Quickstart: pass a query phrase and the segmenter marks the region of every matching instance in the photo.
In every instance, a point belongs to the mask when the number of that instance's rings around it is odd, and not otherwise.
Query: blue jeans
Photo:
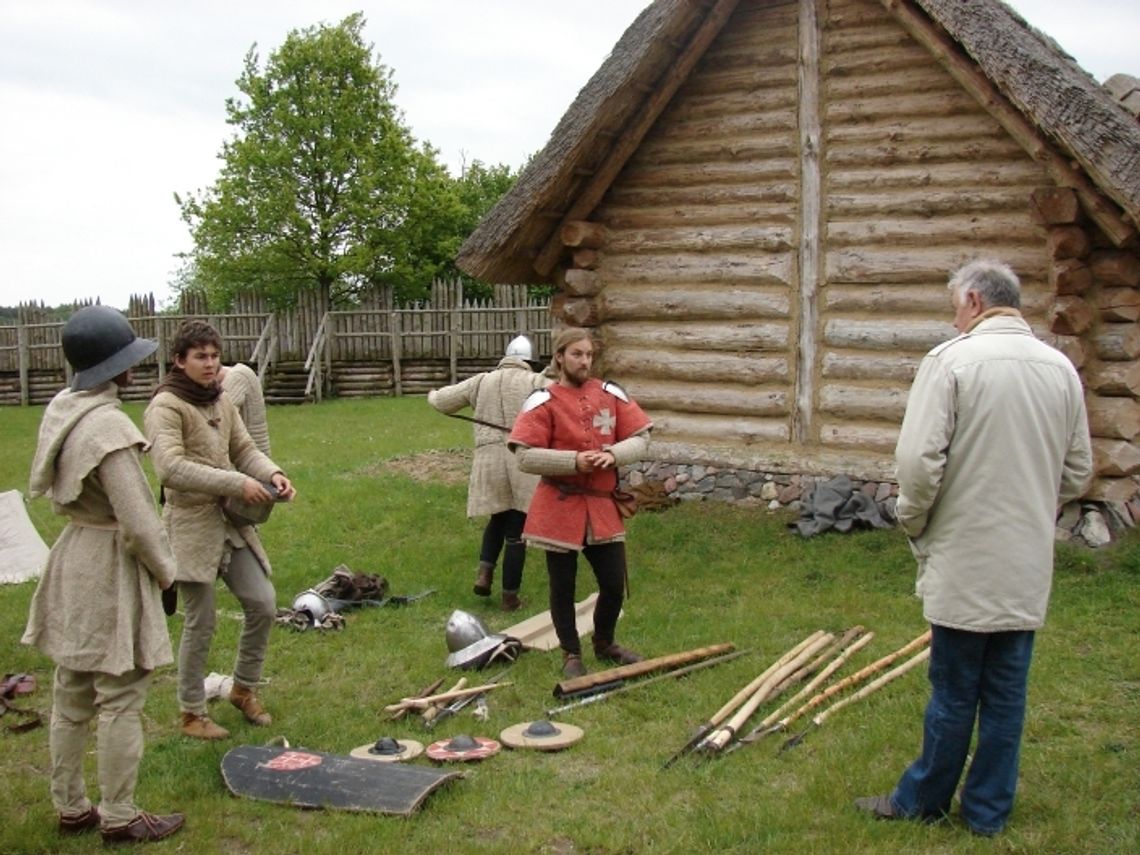
[[[989,836],[1003,830],[1012,810],[1017,782],[1020,744],[1025,712],[1028,674],[1034,641],[1034,631],[979,633],[932,626],[932,630],[929,676],[933,691],[925,713],[922,754],[903,774],[891,796],[892,805],[902,815],[930,820],[948,814],[968,754],[976,717],[978,725],[977,744],[961,795],[961,814],[972,831]]]

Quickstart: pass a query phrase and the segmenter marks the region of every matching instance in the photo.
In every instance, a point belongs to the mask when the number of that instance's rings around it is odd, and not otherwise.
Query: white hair
[[[970,290],[978,293],[985,308],[1005,307],[1020,308],[1020,283],[1018,277],[1010,267],[1004,263],[992,260],[979,259],[970,262],[957,269],[950,277],[948,287],[959,301]]]

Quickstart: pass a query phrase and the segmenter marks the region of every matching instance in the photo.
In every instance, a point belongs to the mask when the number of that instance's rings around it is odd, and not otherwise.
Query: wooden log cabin
[[[487,281],[555,283],[558,321],[597,328],[602,372],[626,386],[654,417],[654,457],[726,469],[891,480],[896,436],[916,367],[926,350],[954,334],[946,282],[951,270],[976,256],[1005,260],[1023,279],[1023,312],[1039,336],[1066,352],[1084,377],[1099,471],[1088,498],[1127,503],[1140,486],[1140,251],[1140,133],[1137,80],[1118,75],[1117,92],[1100,85],[1049,39],[997,0],[656,0],[641,13],[570,107],[544,148],[461,248],[459,267]]]

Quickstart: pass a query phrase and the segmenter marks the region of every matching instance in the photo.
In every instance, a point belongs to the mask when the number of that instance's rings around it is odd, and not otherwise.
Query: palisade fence
[[[293,310],[272,312],[258,296],[241,297],[227,314],[210,313],[199,295],[185,294],[176,311],[158,313],[153,295],[132,297],[126,313],[138,335],[158,341],[157,353],[135,366],[133,384],[121,394],[125,400],[146,400],[170,367],[170,344],[180,323],[191,317],[210,321],[222,334],[224,363],[246,362],[258,371],[269,403],[298,403],[332,397],[420,394],[495,367],[512,337],[526,333],[534,342],[536,358],[550,354],[551,317],[549,301],[530,297],[525,286],[495,285],[491,300],[467,300],[461,282],[433,282],[428,300],[398,307],[389,288],[376,288],[360,296],[352,306],[330,308],[316,295],[304,292]],[[44,307],[20,305],[16,324],[0,325],[0,405],[46,404],[72,377],[59,340],[63,324],[50,318]]]

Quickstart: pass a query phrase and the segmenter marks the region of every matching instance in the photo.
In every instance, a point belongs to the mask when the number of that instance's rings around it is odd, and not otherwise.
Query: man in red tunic
[[[530,394],[515,422],[507,444],[516,454],[521,471],[542,475],[528,512],[523,538],[529,544],[546,550],[552,620],[563,652],[563,675],[569,678],[585,674],[575,616],[575,584],[578,553],[582,551],[592,568],[600,590],[594,613],[593,647],[598,659],[625,665],[643,658],[613,641],[616,623],[622,607],[626,574],[625,529],[612,494],[618,483],[617,466],[639,460],[646,455],[651,421],[618,385],[590,377],[595,345],[588,330],[568,327],[559,332],[553,341],[555,366],[559,373],[558,383]]]

